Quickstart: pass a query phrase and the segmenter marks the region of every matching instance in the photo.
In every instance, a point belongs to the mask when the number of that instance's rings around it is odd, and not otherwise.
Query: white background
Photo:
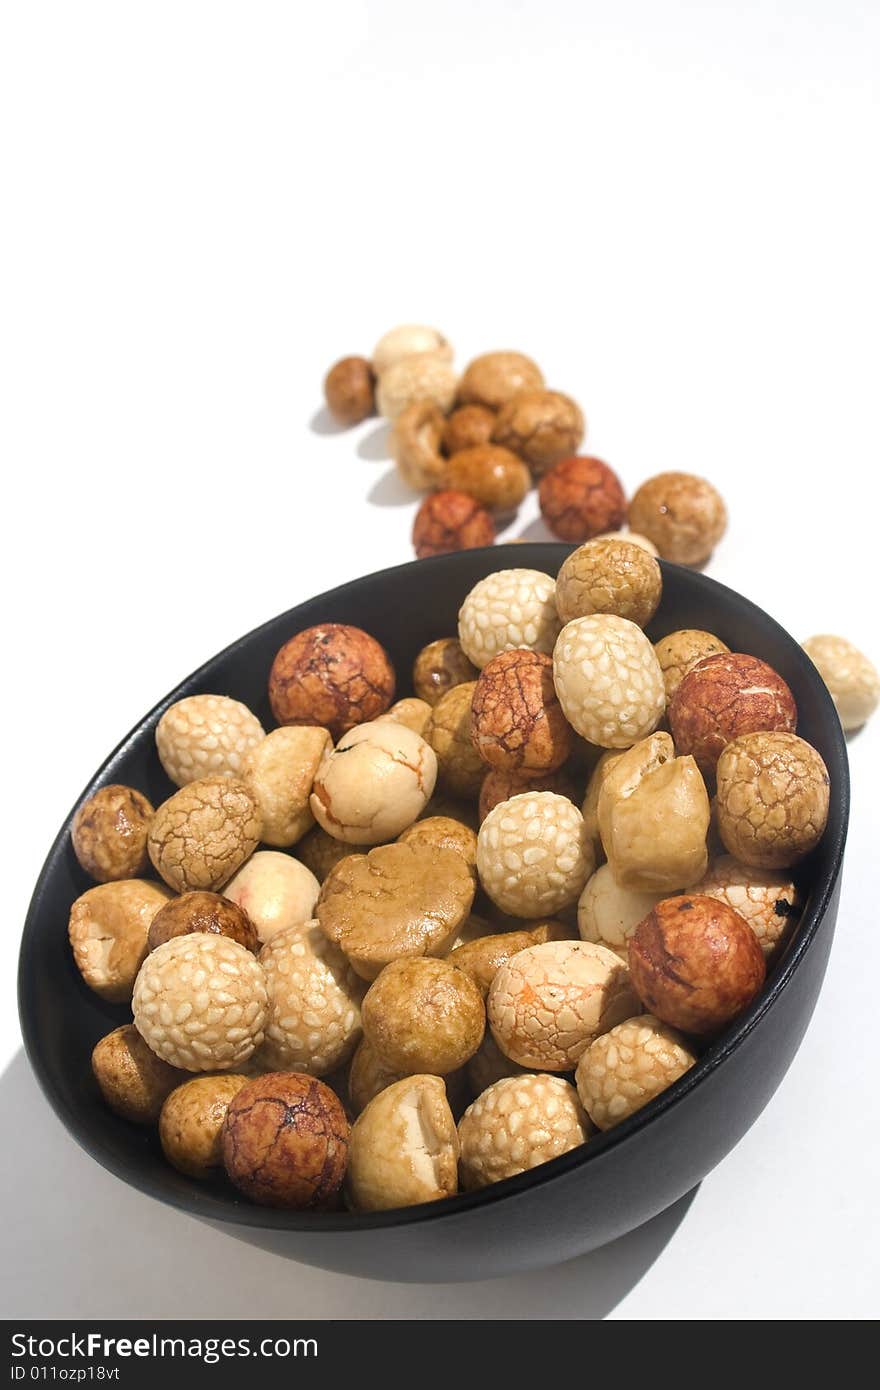
[[[457,345],[459,361],[494,346],[523,348],[585,406],[591,448],[616,467],[628,487],[669,466],[706,473],[727,497],[732,525],[708,572],[755,598],[798,636],[840,630],[880,657],[876,572],[880,286],[878,180],[880,9],[870,0],[785,0],[762,4],[461,0],[433,6],[410,3],[8,3],[0,21],[2,344],[5,845],[2,948],[2,1159],[4,1307],[8,1315],[749,1318],[864,1317],[877,1312],[876,987],[880,958],[875,884],[880,721],[853,741],[853,818],[839,931],[823,996],[799,1057],[766,1113],[689,1204],[596,1256],[554,1270],[478,1286],[404,1288],[322,1274],[189,1219],[132,1192],[80,1154],[45,1106],[21,1055],[13,992],[17,939],[32,885],[57,826],[106,752],[183,675],[243,631],[304,597],[408,555],[414,500],[393,478],[376,421],[352,433],[329,433],[319,410],[323,370],[399,321],[435,321]],[[540,534],[532,498],[511,533]]]

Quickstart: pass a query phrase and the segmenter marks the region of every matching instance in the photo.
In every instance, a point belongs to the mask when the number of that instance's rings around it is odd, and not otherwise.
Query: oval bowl
[[[706,1050],[694,1068],[651,1104],[606,1134],[542,1167],[483,1190],[429,1205],[374,1214],[284,1212],[248,1204],[221,1179],[206,1185],[186,1178],[164,1162],[156,1135],[126,1123],[104,1107],[89,1068],[90,1051],[102,1035],[131,1017],[128,1008],[106,1004],[85,987],[72,960],[64,928],[71,902],[91,884],[75,859],[70,842],[71,811],[52,846],[34,892],[24,929],[19,968],[19,1006],[26,1052],[48,1100],[71,1134],[100,1164],[139,1190],[202,1219],[284,1233],[290,1254],[308,1263],[372,1278],[436,1281],[483,1278],[563,1261],[623,1235],[688,1193],[742,1137],[768,1101],[787,1069],[808,1024],[824,975],[836,917],[849,804],[847,750],[835,709],[820,677],[800,646],[768,615],[737,593],[698,573],[663,563],[663,599],[648,632],[653,639],[682,627],[709,628],[731,647],[766,659],[788,681],[798,703],[799,731],[823,755],[831,777],[830,817],[823,840],[803,871],[810,890],[798,928],[755,1003]],[[399,675],[398,697],[408,692],[408,674],[418,649],[435,638],[455,633],[457,609],[473,583],[499,568],[530,567],[554,574],[572,547],[553,544],[516,544],[454,554],[399,566],[359,579],[297,606],[243,637],[192,674],[143,719],[90,780],[79,801],[111,782],[135,785],[157,804],[174,790],[162,771],[154,747],[154,729],[165,707],[189,693],[227,693],[246,703],[271,728],[266,681],[275,652],[292,633],[317,622],[340,621],[362,626],[387,646]]]

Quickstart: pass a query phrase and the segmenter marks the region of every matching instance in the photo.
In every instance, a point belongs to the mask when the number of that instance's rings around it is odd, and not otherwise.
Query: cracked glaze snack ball
[[[718,761],[716,807],[719,834],[727,851],[743,864],[763,869],[787,869],[800,861],[818,845],[827,824],[831,784],[825,763],[816,749],[792,732],[761,732],[741,736],[727,745]]]
[[[639,546],[626,541],[600,538],[582,545],[565,559],[557,577],[556,590],[557,609],[562,623],[593,614],[615,614],[644,628],[657,609],[662,594],[662,578],[658,562]]]
[[[447,461],[440,448],[444,424],[444,415],[431,400],[414,401],[399,415],[392,425],[389,437],[389,451],[404,482],[418,492],[441,486],[445,475]]]
[[[350,1131],[343,1107],[333,1091],[317,1078],[299,1073],[271,1073],[249,1080],[230,1101],[221,1133],[222,1160],[228,1177],[249,1199],[263,1206],[298,1210],[321,1210],[336,1206],[346,1169]]]
[[[404,1078],[381,1090],[366,1106],[352,1127],[346,1189],[349,1204],[354,1211],[384,1210],[439,1200],[457,1193],[459,1145],[458,1136],[443,1079],[432,1075],[417,1075]]]
[[[153,867],[173,890],[180,893],[190,890],[216,890],[229,880],[256,848],[261,836],[261,824],[256,803],[243,783],[223,776],[212,776],[187,784],[158,808],[151,824],[148,840],[148,850]]]
[[[563,627],[553,651],[554,680],[562,709],[575,730],[592,744],[609,749],[626,749],[653,731],[665,710],[665,690],[659,664],[650,641],[638,626],[627,619],[610,614],[597,614],[572,620]]]
[[[265,944],[278,932],[291,926],[304,924],[311,919],[320,888],[318,881],[306,866],[293,856],[276,851],[259,851],[252,856],[227,884],[223,891],[224,896],[244,910],[252,921],[261,944]]]
[[[103,998],[111,1002],[123,1002],[130,999],[135,978],[148,949],[148,934],[151,922],[172,896],[163,886],[142,879],[128,879],[100,885],[88,890],[74,901],[69,914],[68,935],[76,964],[86,984]]]
[[[263,843],[278,848],[288,848],[299,841],[315,822],[309,806],[309,797],[318,768],[333,744],[328,731],[323,727],[289,726],[274,730],[250,750],[243,763],[241,777],[256,802],[261,819]]]
[[[269,698],[274,718],[282,725],[315,725],[327,728],[334,740],[355,726],[376,718],[387,710],[395,696],[395,674],[387,653],[375,639],[359,628],[346,624],[329,623],[311,627],[291,637],[276,653],[269,676]]]
[[[629,941],[629,965],[633,984],[646,1009],[663,1022],[686,1033],[701,1036],[717,1032],[743,1011],[759,992],[765,980],[765,958],[753,930],[725,901],[706,896],[690,894],[664,899],[643,919]]]
[[[517,455],[496,445],[485,444],[458,451],[448,461],[444,477],[446,487],[466,493],[491,512],[510,513],[523,501],[531,486],[531,476],[527,467]]]
[[[841,637],[826,634],[814,636],[803,643],[803,648],[818,670],[830,693],[845,731],[855,730],[863,725],[875,710],[880,700],[880,673],[867,657],[850,642]]]
[[[466,492],[445,488],[426,497],[417,511],[413,524],[412,541],[417,558],[423,558],[491,545],[495,539],[495,525],[488,511]]]
[[[573,1085],[558,1076],[523,1074],[498,1080],[481,1094],[466,1111],[459,1124],[461,1180],[464,1190],[474,1190],[533,1168],[584,1144],[592,1131],[592,1127]]]
[[[373,370],[368,360],[358,356],[348,356],[335,363],[328,372],[324,380],[324,394],[328,409],[339,423],[349,426],[357,424],[372,415],[375,409]]]
[[[702,660],[685,675],[669,705],[669,724],[678,753],[692,755],[705,776],[713,775],[719,756],[729,742],[740,735],[765,730],[795,731],[798,710],[787,683],[764,660],[742,653],[722,653]]]
[[[400,1074],[424,1074],[445,1075],[463,1066],[476,1051],[484,1035],[486,1018],[481,994],[471,976],[446,960],[426,957],[394,960],[384,968],[367,991],[363,1001],[362,1013],[364,1034],[381,1061]]]
[[[730,649],[716,635],[703,630],[685,629],[672,632],[655,644],[654,648],[663,674],[667,703],[671,701],[683,679],[697,663],[707,657],[728,653]]]
[[[148,868],[147,838],[154,811],[152,804],[137,789],[113,783],[102,788],[79,807],[72,824],[71,836],[74,852],[81,867],[99,883],[139,877]]]
[[[245,758],[249,751],[266,736],[257,717],[244,704],[225,696],[204,694],[187,697],[171,705],[160,718],[155,735],[158,757],[168,777],[179,788],[209,776],[240,777]]]
[[[133,1123],[148,1125],[155,1124],[167,1096],[183,1080],[184,1074],[161,1059],[152,1051],[133,1025],[125,1024],[100,1039],[93,1050],[91,1060],[92,1071],[105,1102],[111,1110]]]
[[[159,1117],[159,1136],[165,1158],[180,1172],[197,1179],[207,1179],[222,1166],[221,1134],[229,1104],[250,1078],[244,1075],[226,1073],[192,1078],[177,1086],[166,1099]]]
[[[581,410],[569,396],[557,391],[539,389],[521,391],[510,399],[499,411],[491,441],[508,449],[523,458],[537,477],[565,456],[574,454],[584,437],[585,423]]]
[[[428,401],[436,405],[444,415],[451,410],[455,397],[458,378],[445,353],[430,351],[406,356],[388,366],[379,375],[376,393],[376,403],[379,414],[387,419],[394,420],[410,405],[418,401]]]
[[[246,1063],[262,1041],[269,1008],[264,971],[250,951],[224,936],[197,933],[173,938],[156,949],[144,960],[135,982],[132,1003],[135,1026],[154,1052],[172,1065],[191,1072],[232,1071]]]
[[[465,860],[454,850],[400,843],[376,847],[366,855],[352,855],[338,863],[325,881],[314,913],[324,933],[344,951],[358,975],[372,981],[387,963],[402,957],[443,954],[448,951],[469,914],[474,896],[474,882]]]
[[[172,899],[163,906],[152,919],[148,934],[148,949],[152,951],[172,938],[196,932],[218,934],[228,937],[256,954],[260,943],[254,923],[243,908],[222,895],[210,892],[193,891]]]
[[[600,944],[615,952],[626,962],[628,956],[628,943],[630,937],[640,922],[660,899],[660,893],[640,892],[625,888],[616,882],[611,866],[606,863],[597,869],[587,882],[578,904],[578,930],[582,939]]]
[[[316,776],[311,797],[311,808],[316,820],[328,833],[350,844],[375,845],[393,839],[416,820],[428,802],[437,780],[437,758],[430,743],[403,725],[384,719],[357,727],[345,735],[323,762]]]
[[[364,988],[341,951],[329,941],[315,921],[278,931],[261,951],[260,963],[265,973],[269,1007],[265,1036],[258,1058],[260,1064],[277,1071],[293,1070],[323,1077],[347,1062],[359,1039],[361,1030],[360,1003]]]
[[[610,467],[597,458],[588,456],[573,456],[562,459],[546,472],[540,482],[538,495],[541,513],[550,530],[560,539],[570,542],[583,542],[620,527],[626,519],[626,499],[620,480]]]
[[[694,566],[706,561],[726,530],[727,516],[724,502],[714,487],[705,479],[683,472],[666,472],[649,479],[637,491],[629,504],[628,519],[632,529],[648,537],[656,546],[662,558],[680,564]]]
[[[718,898],[725,902],[745,920],[755,933],[766,958],[771,956],[798,914],[798,894],[795,882],[786,874],[740,864],[730,855],[721,855],[712,861],[706,874],[693,888],[694,893]]]
[[[439,785],[450,795],[476,800],[487,767],[472,743],[471,734],[472,701],[476,682],[466,682],[455,686],[436,703],[425,732],[425,737],[437,757]]]
[[[576,902],[595,864],[581,813],[567,798],[548,792],[526,792],[498,805],[484,820],[478,833],[477,868],[484,891],[502,911],[519,918],[551,916]]]
[[[565,769],[539,774],[493,769],[484,777],[479,793],[479,819],[481,823],[494,807],[515,796],[530,791],[548,791],[566,797],[574,803],[578,800],[574,783]]]
[[[471,737],[475,748],[485,762],[497,769],[528,774],[550,773],[559,769],[572,752],[573,734],[559,704],[553,681],[553,664],[550,655],[526,649],[516,649],[500,653],[483,667],[473,694],[471,714]]]
[[[416,695],[433,707],[446,694],[456,686],[474,681],[478,674],[477,670],[466,656],[457,638],[450,637],[438,639],[422,648],[415,660],[413,671],[413,687]]]
[[[516,568],[494,572],[480,580],[467,595],[459,611],[458,621],[460,645],[471,662],[480,669],[501,652],[516,648],[552,653],[560,627],[555,601],[555,584],[552,578],[540,571]]]
[[[425,353],[431,353],[443,360],[452,361],[452,347],[440,331],[427,325],[406,324],[397,326],[386,332],[380,339],[373,350],[372,363],[374,371],[379,375],[403,359]]]
[[[462,450],[490,443],[496,416],[496,411],[480,404],[466,404],[455,409],[443,423],[441,444],[443,452],[449,457]]]
[[[479,356],[471,361],[466,368],[459,383],[458,400],[462,405],[478,405],[496,412],[513,397],[524,391],[540,390],[544,384],[544,378],[537,364],[524,354],[514,351],[493,351]]]
[[[487,1011],[490,1028],[501,1050],[519,1065],[547,1071],[571,1071],[593,1039],[640,1010],[627,967],[615,953],[599,945],[580,941],[557,941],[535,946],[514,955],[495,977],[489,991]]]
[[[599,1130],[608,1130],[642,1108],[686,1073],[696,1063],[696,1057],[684,1037],[649,1013],[625,1021],[594,1041],[582,1056],[576,1071],[577,1090],[586,1111]]]
[[[659,558],[659,553],[655,545],[646,537],[629,529],[623,529],[604,532],[596,539],[622,540],[639,546],[655,558]]]

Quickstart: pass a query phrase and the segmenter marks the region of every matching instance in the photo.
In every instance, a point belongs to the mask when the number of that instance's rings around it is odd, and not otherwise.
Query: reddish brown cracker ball
[[[591,456],[577,456],[562,459],[542,477],[539,487],[539,503],[544,520],[552,532],[561,539],[570,542],[583,542],[608,531],[618,530],[626,519],[626,498],[620,481],[611,468],[599,459]]]
[[[740,735],[762,731],[795,732],[797,712],[793,695],[784,680],[764,660],[742,653],[721,653],[701,660],[681,681],[668,707],[669,722],[677,754],[692,754],[704,776],[714,775],[718,760],[725,746]]]
[[[682,895],[660,901],[637,927],[629,942],[629,965],[632,982],[646,1009],[673,1028],[698,1036],[716,1033],[743,1011],[759,992],[765,980],[765,959],[755,934],[742,917],[723,901],[703,895]]]
[[[138,791],[125,785],[113,784],[102,788],[80,806],[74,818],[71,833],[73,848],[81,867],[99,883],[139,877],[148,867],[147,838],[155,807]]]
[[[359,628],[347,624],[329,623],[309,628],[290,638],[276,654],[269,677],[269,699],[275,719],[282,725],[318,725],[327,728],[335,740],[355,726],[375,719],[390,707],[395,694],[395,674],[386,651],[374,638]]]
[[[328,372],[324,381],[324,393],[328,409],[338,422],[345,425],[356,425],[375,412],[374,388],[375,380],[371,364],[363,357],[349,356],[335,363]]]
[[[488,511],[472,497],[461,491],[445,490],[430,494],[420,506],[413,525],[412,540],[417,559],[490,545],[495,541],[495,526]]]
[[[148,934],[148,947],[151,951],[171,938],[195,932],[220,934],[229,937],[255,954],[259,951],[260,943],[254,923],[243,908],[220,894],[207,891],[191,891],[171,900],[153,917]]]
[[[240,1089],[230,1102],[223,1126],[221,1142],[224,1167],[231,1181],[252,1201],[266,1206],[299,1210],[327,1209],[336,1205],[347,1162],[350,1128],[340,1101],[328,1085],[304,1073],[275,1073],[256,1077]]]
[[[573,740],[572,730],[561,710],[553,682],[553,665],[551,656],[528,649],[515,649],[501,653],[488,662],[481,672],[474,692],[471,711],[471,736],[478,753],[490,766],[504,770],[538,774],[557,770],[570,756]]]
[[[490,443],[496,416],[495,411],[483,405],[470,404],[461,406],[452,412],[445,422],[441,438],[441,446],[446,455],[450,456],[462,450]]]
[[[563,769],[550,773],[544,772],[532,775],[523,772],[493,768],[483,780],[479,797],[479,818],[481,823],[495,806],[515,796],[528,791],[549,791],[565,797],[575,803],[580,799],[572,780]]]

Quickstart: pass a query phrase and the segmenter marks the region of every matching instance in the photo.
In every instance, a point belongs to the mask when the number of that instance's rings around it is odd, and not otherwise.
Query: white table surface
[[[870,1],[747,3],[409,3],[66,5],[7,4],[0,21],[3,220],[2,386],[5,796],[0,1084],[3,1304],[7,1316],[346,1316],[434,1318],[856,1318],[877,1314],[876,987],[880,958],[875,885],[880,719],[852,743],[853,815],[838,936],[816,1016],[787,1078],[756,1126],[689,1202],[603,1252],[545,1272],[468,1287],[395,1286],[327,1274],[175,1213],[128,1189],[82,1155],[46,1107],[22,1055],[13,994],[18,935],[33,882],[57,826],[108,749],[177,680],[241,632],[314,592],[408,556],[414,498],[395,480],[376,421],[352,433],[329,433],[319,409],[322,372],[340,354],[366,351],[396,321],[436,321],[466,358],[490,347],[521,347],[585,405],[591,449],[609,460],[629,487],[670,466],[708,474],[727,497],[732,525],[708,572],[758,601],[797,635],[841,630],[880,657],[876,601],[880,217],[876,176],[880,13]],[[542,535],[533,496],[509,534]]]

